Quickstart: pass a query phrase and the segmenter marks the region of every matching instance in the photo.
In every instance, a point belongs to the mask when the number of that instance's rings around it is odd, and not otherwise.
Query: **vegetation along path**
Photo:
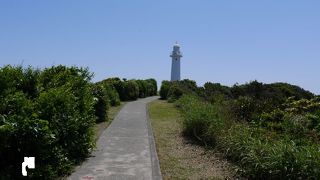
[[[92,157],[91,157],[79,167],[76,170],[68,179],[162,179],[156,152],[152,133],[146,110],[146,104],[158,98],[159,97],[149,97],[128,103],[124,106],[111,124],[102,134],[97,142],[97,150],[93,152]]]
[[[159,159],[163,180],[176,179],[212,179],[216,180],[221,179],[235,179],[237,178],[235,170],[237,167],[231,164],[224,159],[221,154],[213,150],[207,149],[182,135],[183,127],[182,123],[183,119],[180,112],[173,103],[169,103],[163,100],[156,100],[149,104],[149,114],[156,142],[157,152]]]

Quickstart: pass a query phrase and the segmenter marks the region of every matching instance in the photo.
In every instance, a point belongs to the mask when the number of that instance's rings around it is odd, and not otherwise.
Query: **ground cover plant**
[[[199,87],[191,93],[185,91],[175,103],[182,113],[184,118],[183,119],[184,132],[187,137],[191,137],[201,142],[205,145],[213,147],[224,153],[225,157],[239,165],[239,173],[245,177],[251,179],[318,179],[320,176],[320,147],[319,143],[320,101],[318,97],[307,91],[299,87],[285,83],[279,83],[265,84],[255,81],[242,85],[236,85],[229,87],[216,83],[206,83],[203,87]],[[172,87],[174,83],[165,84],[168,93]],[[166,99],[170,99],[169,92]],[[179,86],[179,82],[174,84]]]

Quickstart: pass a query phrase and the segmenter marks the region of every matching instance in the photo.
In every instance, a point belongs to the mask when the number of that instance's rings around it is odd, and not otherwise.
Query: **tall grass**
[[[319,166],[320,168],[320,149],[319,145],[314,145],[310,144],[300,145],[288,138],[280,139],[274,139],[267,136],[264,130],[252,128],[246,125],[240,124],[236,124],[226,131],[219,136],[219,141],[218,148],[231,160],[238,163],[243,168],[242,173],[247,176],[252,178],[267,179],[318,179],[320,176]]]
[[[181,111],[184,117],[183,122],[185,134],[208,144],[212,145],[225,154],[228,159],[238,164],[241,168],[239,171],[246,177],[250,179],[320,179],[320,144],[312,143],[306,139],[304,143],[296,142],[285,134],[275,134],[263,128],[242,122],[235,122],[231,123],[221,115],[220,108],[217,108],[215,105],[209,104],[194,96],[183,95],[176,103],[177,106]]]
[[[184,96],[175,104],[181,109],[184,119],[183,123],[184,127],[184,133],[189,136],[193,137],[201,141],[206,144],[215,144],[216,140],[215,138],[217,133],[219,133],[224,125],[222,119],[218,115],[216,110],[214,106],[208,103],[201,101],[195,96]]]

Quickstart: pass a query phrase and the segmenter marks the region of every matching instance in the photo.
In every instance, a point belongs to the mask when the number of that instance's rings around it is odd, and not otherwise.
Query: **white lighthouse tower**
[[[182,56],[182,55],[180,51],[180,47],[178,43],[176,42],[177,43],[173,46],[173,50],[171,55],[170,56],[172,59],[171,76],[171,81],[179,81],[180,79],[180,59]]]

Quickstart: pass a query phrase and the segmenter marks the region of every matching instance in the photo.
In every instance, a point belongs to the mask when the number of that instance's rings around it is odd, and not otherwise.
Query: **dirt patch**
[[[229,162],[222,158],[221,154],[212,150],[208,150],[202,146],[195,144],[191,141],[183,137],[181,133],[174,138],[175,144],[173,144],[173,153],[180,157],[181,161],[184,165],[194,169],[198,173],[188,178],[193,179],[200,177],[206,179],[211,179],[209,178],[218,179],[234,179],[235,174],[233,169],[234,169],[233,165],[229,163]]]

